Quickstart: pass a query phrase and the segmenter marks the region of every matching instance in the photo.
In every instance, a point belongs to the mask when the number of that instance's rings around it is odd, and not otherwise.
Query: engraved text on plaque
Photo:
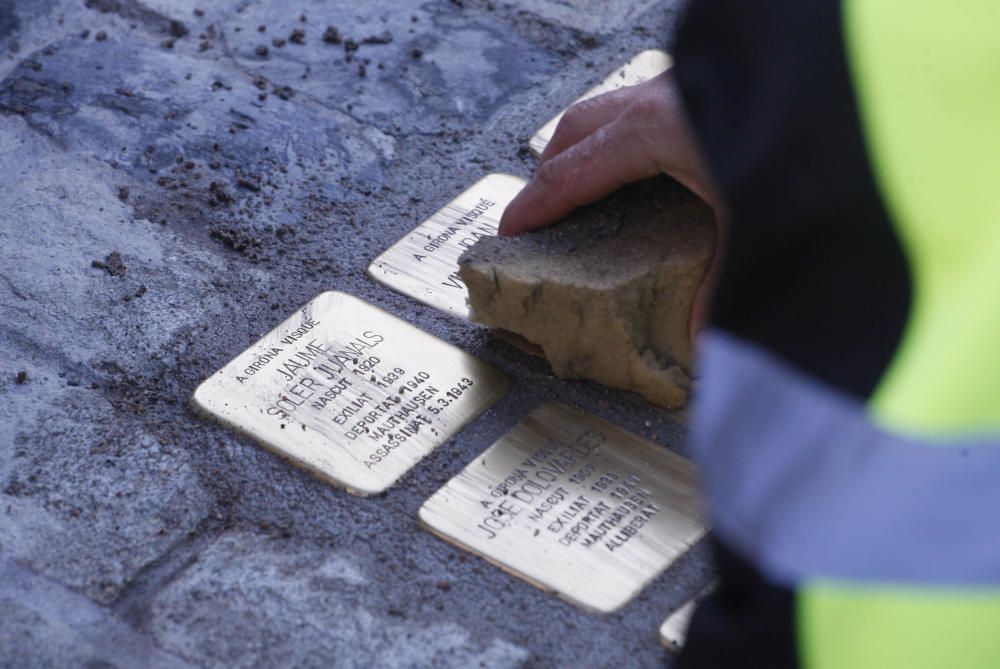
[[[608,613],[624,604],[705,533],[697,491],[698,477],[688,460],[595,417],[560,404],[550,403],[540,407],[477,458],[422,506],[419,518],[431,531],[484,557],[507,570],[588,609]]]
[[[462,351],[353,296],[337,292],[322,293],[199,386],[192,398],[192,407],[253,438],[324,479],[366,496],[386,489],[429,452],[449,438],[507,392],[507,379],[500,373]]]

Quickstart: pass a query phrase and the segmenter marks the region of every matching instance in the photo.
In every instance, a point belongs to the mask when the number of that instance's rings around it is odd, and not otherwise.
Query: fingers
[[[587,99],[570,106],[563,115],[540,158],[540,165],[614,120],[624,111],[634,98],[635,92],[629,88],[622,88]]]
[[[588,136],[543,163],[526,186],[508,206],[502,216],[499,228],[499,235],[512,235],[548,225],[562,218],[578,207],[591,203],[627,184],[660,173],[661,167],[649,150],[651,142],[647,141],[655,123],[643,105],[634,102],[613,121],[600,127]]]
[[[513,235],[554,223],[576,208],[592,202],[631,182],[664,172],[675,178],[717,210],[719,202],[715,188],[689,124],[673,80],[668,72],[639,85],[617,90],[571,107],[558,126],[532,179],[505,210],[499,225],[499,235]]]

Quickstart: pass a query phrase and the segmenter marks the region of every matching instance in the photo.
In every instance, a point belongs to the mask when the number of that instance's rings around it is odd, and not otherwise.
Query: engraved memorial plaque
[[[662,624],[660,630],[661,643],[670,651],[679,652],[684,643],[688,626],[697,604],[697,600],[691,600],[671,614]]]
[[[684,645],[691,619],[700,601],[717,587],[717,583],[713,582],[692,599],[672,613],[662,624],[659,631],[661,643],[669,650],[673,652],[679,652]]]
[[[490,174],[479,181],[384,252],[369,265],[368,272],[371,277],[393,289],[447,313],[463,318],[468,318],[467,289],[458,276],[458,259],[464,250],[482,237],[495,235],[503,211],[525,184],[525,180],[508,174]]]
[[[320,477],[361,496],[382,492],[415,464],[507,392],[507,378],[470,355],[353,296],[337,292],[322,293],[200,385],[192,397],[192,407],[249,436]]]
[[[706,533],[698,493],[698,477],[690,461],[601,419],[560,404],[548,403],[538,408],[424,503],[419,519],[432,532],[479,555],[538,586],[588,610],[608,613],[623,605]]]
[[[620,88],[637,84],[657,76],[671,67],[672,63],[671,57],[663,50],[648,50],[639,53],[597,85],[590,89],[574,103]],[[529,141],[529,147],[536,157],[540,157],[549,141],[550,141],[565,110],[543,125]]]

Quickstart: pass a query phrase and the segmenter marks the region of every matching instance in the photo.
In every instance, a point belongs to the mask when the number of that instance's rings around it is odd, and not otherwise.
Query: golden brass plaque
[[[505,376],[466,353],[353,296],[338,292],[322,293],[199,386],[192,398],[192,407],[251,437],[327,481],[366,496],[384,491],[416,463],[506,393],[508,382]]]
[[[705,533],[698,491],[698,477],[691,462],[608,422],[560,404],[548,403],[538,408],[424,503],[419,519],[432,532],[479,555],[538,586],[588,610],[609,613],[627,602]]]
[[[677,652],[683,647],[688,627],[692,616],[697,605],[697,600],[691,600],[675,611],[665,620],[660,629],[661,643],[669,650]]]
[[[717,583],[713,582],[692,599],[671,614],[661,625],[659,634],[661,643],[669,650],[679,653],[685,642],[688,628],[696,608],[700,601],[717,587]]]
[[[482,237],[495,235],[503,211],[525,184],[525,180],[508,174],[490,174],[482,179],[428,219],[374,260],[367,270],[371,277],[393,289],[447,313],[463,318],[468,318],[467,289],[458,276],[458,259],[464,250]]]
[[[671,67],[673,59],[663,50],[648,50],[639,53],[579,98],[574,103],[620,88],[637,84],[657,76]],[[551,139],[565,110],[563,110],[539,129],[529,141],[530,149],[537,157],[541,156],[546,146]]]

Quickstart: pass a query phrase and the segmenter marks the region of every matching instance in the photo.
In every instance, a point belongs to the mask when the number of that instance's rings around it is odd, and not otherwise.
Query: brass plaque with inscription
[[[611,612],[627,602],[706,532],[698,492],[698,475],[690,461],[599,418],[554,402],[539,407],[424,503],[420,511],[421,522],[432,532],[485,558],[504,569],[591,611]]]
[[[671,67],[673,59],[663,50],[648,50],[639,53],[579,98],[574,103],[620,88],[638,84],[659,75]],[[529,148],[539,158],[550,141],[565,110],[563,110],[539,129],[529,141]]]
[[[717,583],[713,582],[692,599],[672,613],[661,625],[659,634],[661,643],[669,650],[673,652],[679,652],[684,645],[691,619],[700,601],[717,588]]]
[[[316,475],[355,494],[368,495],[384,491],[415,464],[505,394],[509,383],[504,375],[457,348],[353,296],[337,292],[322,293],[199,386],[192,398],[192,407],[251,437]]]
[[[691,600],[671,614],[662,624],[660,630],[660,641],[669,651],[678,652],[683,647],[688,627],[692,616],[697,605],[697,600]]]
[[[449,314],[464,318],[468,318],[467,289],[457,275],[459,255],[480,238],[496,234],[502,212],[524,186],[525,180],[508,174],[490,174],[479,181],[384,252],[369,265],[368,272],[371,277],[393,289]]]

